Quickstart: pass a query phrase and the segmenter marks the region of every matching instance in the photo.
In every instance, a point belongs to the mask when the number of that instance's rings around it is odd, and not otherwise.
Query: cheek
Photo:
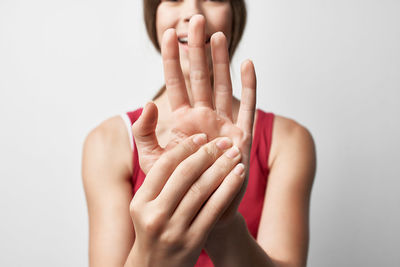
[[[156,25],[156,29],[157,39],[158,44],[161,50],[162,33],[164,32],[160,27]]]
[[[164,29],[163,28],[163,18],[157,14],[159,13],[157,11],[156,20],[156,33],[159,46],[161,47],[162,33],[166,30]]]
[[[230,6],[225,6],[227,7],[221,7],[215,10],[210,11],[210,13],[207,17],[209,21],[211,28],[210,30],[213,32],[222,31],[226,36],[229,42],[231,36],[232,28],[232,12]]]
[[[162,37],[164,32],[168,29],[174,27],[174,18],[175,14],[169,9],[165,8],[163,4],[160,4],[157,9],[156,14],[156,32],[159,45],[161,46]]]

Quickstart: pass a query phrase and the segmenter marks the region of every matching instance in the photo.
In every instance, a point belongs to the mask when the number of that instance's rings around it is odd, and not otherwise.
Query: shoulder
[[[85,140],[83,148],[82,165],[82,181],[86,199],[89,221],[89,266],[121,266],[125,262],[134,241],[134,231],[131,217],[129,213],[129,205],[132,198],[132,185],[130,180],[131,176],[129,166],[131,154],[127,130],[123,120],[121,116],[115,116],[106,120],[90,131]],[[115,231],[109,229],[119,229]]]
[[[294,120],[289,118],[278,115],[274,115],[273,133],[273,137],[275,137],[275,144],[280,147],[287,146],[287,142],[303,143],[305,142],[309,145],[314,145],[313,137],[310,131],[306,127]]]
[[[129,149],[129,143],[128,134],[126,128],[125,123],[120,115],[116,115],[104,121],[90,131],[85,140],[84,148],[101,149],[107,150],[111,152],[112,150],[121,148],[128,144]]]
[[[270,169],[279,165],[289,163],[297,165],[296,168],[302,168],[305,172],[309,173],[308,177],[314,177],[314,174],[316,162],[316,153],[314,140],[310,131],[304,126],[292,119],[275,114],[274,118],[272,134],[272,141],[269,162]]]
[[[290,263],[295,266],[306,266],[309,237],[309,207],[310,199],[315,173],[316,162],[315,153],[315,147],[313,137],[308,129],[296,121],[279,115],[275,115],[272,133],[272,141],[270,154],[269,167],[270,170],[268,178],[263,209],[257,239],[259,243],[276,261]]]
[[[108,171],[118,172],[122,176],[128,177],[132,169],[132,153],[128,134],[125,123],[121,116],[117,115],[106,120],[89,132],[85,139],[83,148],[82,169],[85,178],[85,172],[91,171],[93,168],[98,169],[108,168]]]

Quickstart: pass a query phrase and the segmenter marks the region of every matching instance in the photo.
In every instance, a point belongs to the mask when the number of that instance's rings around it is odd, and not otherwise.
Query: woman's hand
[[[249,61],[244,62],[241,67],[242,95],[237,120],[233,120],[232,103],[232,87],[229,68],[229,58],[227,41],[223,33],[214,33],[211,38],[211,44],[214,78],[214,94],[211,86],[205,46],[205,25],[204,16],[196,15],[191,18],[189,25],[188,40],[190,68],[190,80],[192,96],[192,105],[190,102],[180,64],[178,42],[175,30],[171,28],[164,33],[162,43],[162,53],[167,93],[172,111],[172,131],[173,137],[165,149],[160,147],[155,132],[157,121],[157,107],[151,103],[147,104],[143,111],[142,115],[135,123],[132,128],[139,155],[139,160],[142,170],[147,173],[156,160],[166,151],[178,143],[184,138],[193,134],[202,132],[207,134],[210,140],[222,136],[226,136],[232,139],[235,145],[240,149],[242,156],[242,162],[245,166],[247,173],[252,137],[252,131],[255,111],[256,93],[256,78],[253,64]],[[224,216],[226,220],[233,217],[244,194],[247,182],[247,178],[240,192]]]
[[[217,138],[206,144],[206,134],[197,134],[186,139],[159,157],[148,173],[144,182],[135,195],[130,205],[130,210],[136,233],[136,239],[127,262],[125,266],[194,266],[206,241],[208,234],[240,190],[244,181],[244,166],[240,162],[241,156],[239,151],[229,138]]]

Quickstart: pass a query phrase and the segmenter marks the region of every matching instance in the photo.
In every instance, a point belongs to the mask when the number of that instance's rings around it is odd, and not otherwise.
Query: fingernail
[[[228,149],[228,148],[232,146],[232,140],[226,137],[224,138],[223,138],[217,141],[216,146],[222,150]]]
[[[236,167],[235,167],[233,172],[237,175],[241,176],[244,172],[244,164],[242,163],[238,163],[240,164],[236,165]]]
[[[206,134],[202,133],[198,134],[196,134],[193,138],[193,142],[198,145],[201,145],[206,143],[207,142],[207,138]]]
[[[234,158],[238,155],[240,151],[239,150],[236,146],[233,146],[233,147],[229,149],[226,153],[226,156],[230,158]]]

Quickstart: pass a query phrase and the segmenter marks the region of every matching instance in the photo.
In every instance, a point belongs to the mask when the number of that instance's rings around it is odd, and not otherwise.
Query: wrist
[[[242,215],[237,211],[233,219],[221,226],[217,226],[211,231],[204,248],[207,253],[213,262],[215,266],[230,266],[228,263],[233,259],[238,250],[240,250],[241,244],[244,244],[246,240],[250,234],[248,231],[246,223]]]
[[[209,235],[211,238],[217,236],[221,237],[225,236],[232,231],[244,225],[247,229],[246,223],[242,215],[236,210],[234,214],[230,214],[227,216],[219,220],[215,226],[214,226]]]
[[[143,266],[147,266],[145,261],[144,260],[144,254],[139,252],[138,249],[137,243],[136,241],[132,248],[124,265],[124,267],[132,267]]]

